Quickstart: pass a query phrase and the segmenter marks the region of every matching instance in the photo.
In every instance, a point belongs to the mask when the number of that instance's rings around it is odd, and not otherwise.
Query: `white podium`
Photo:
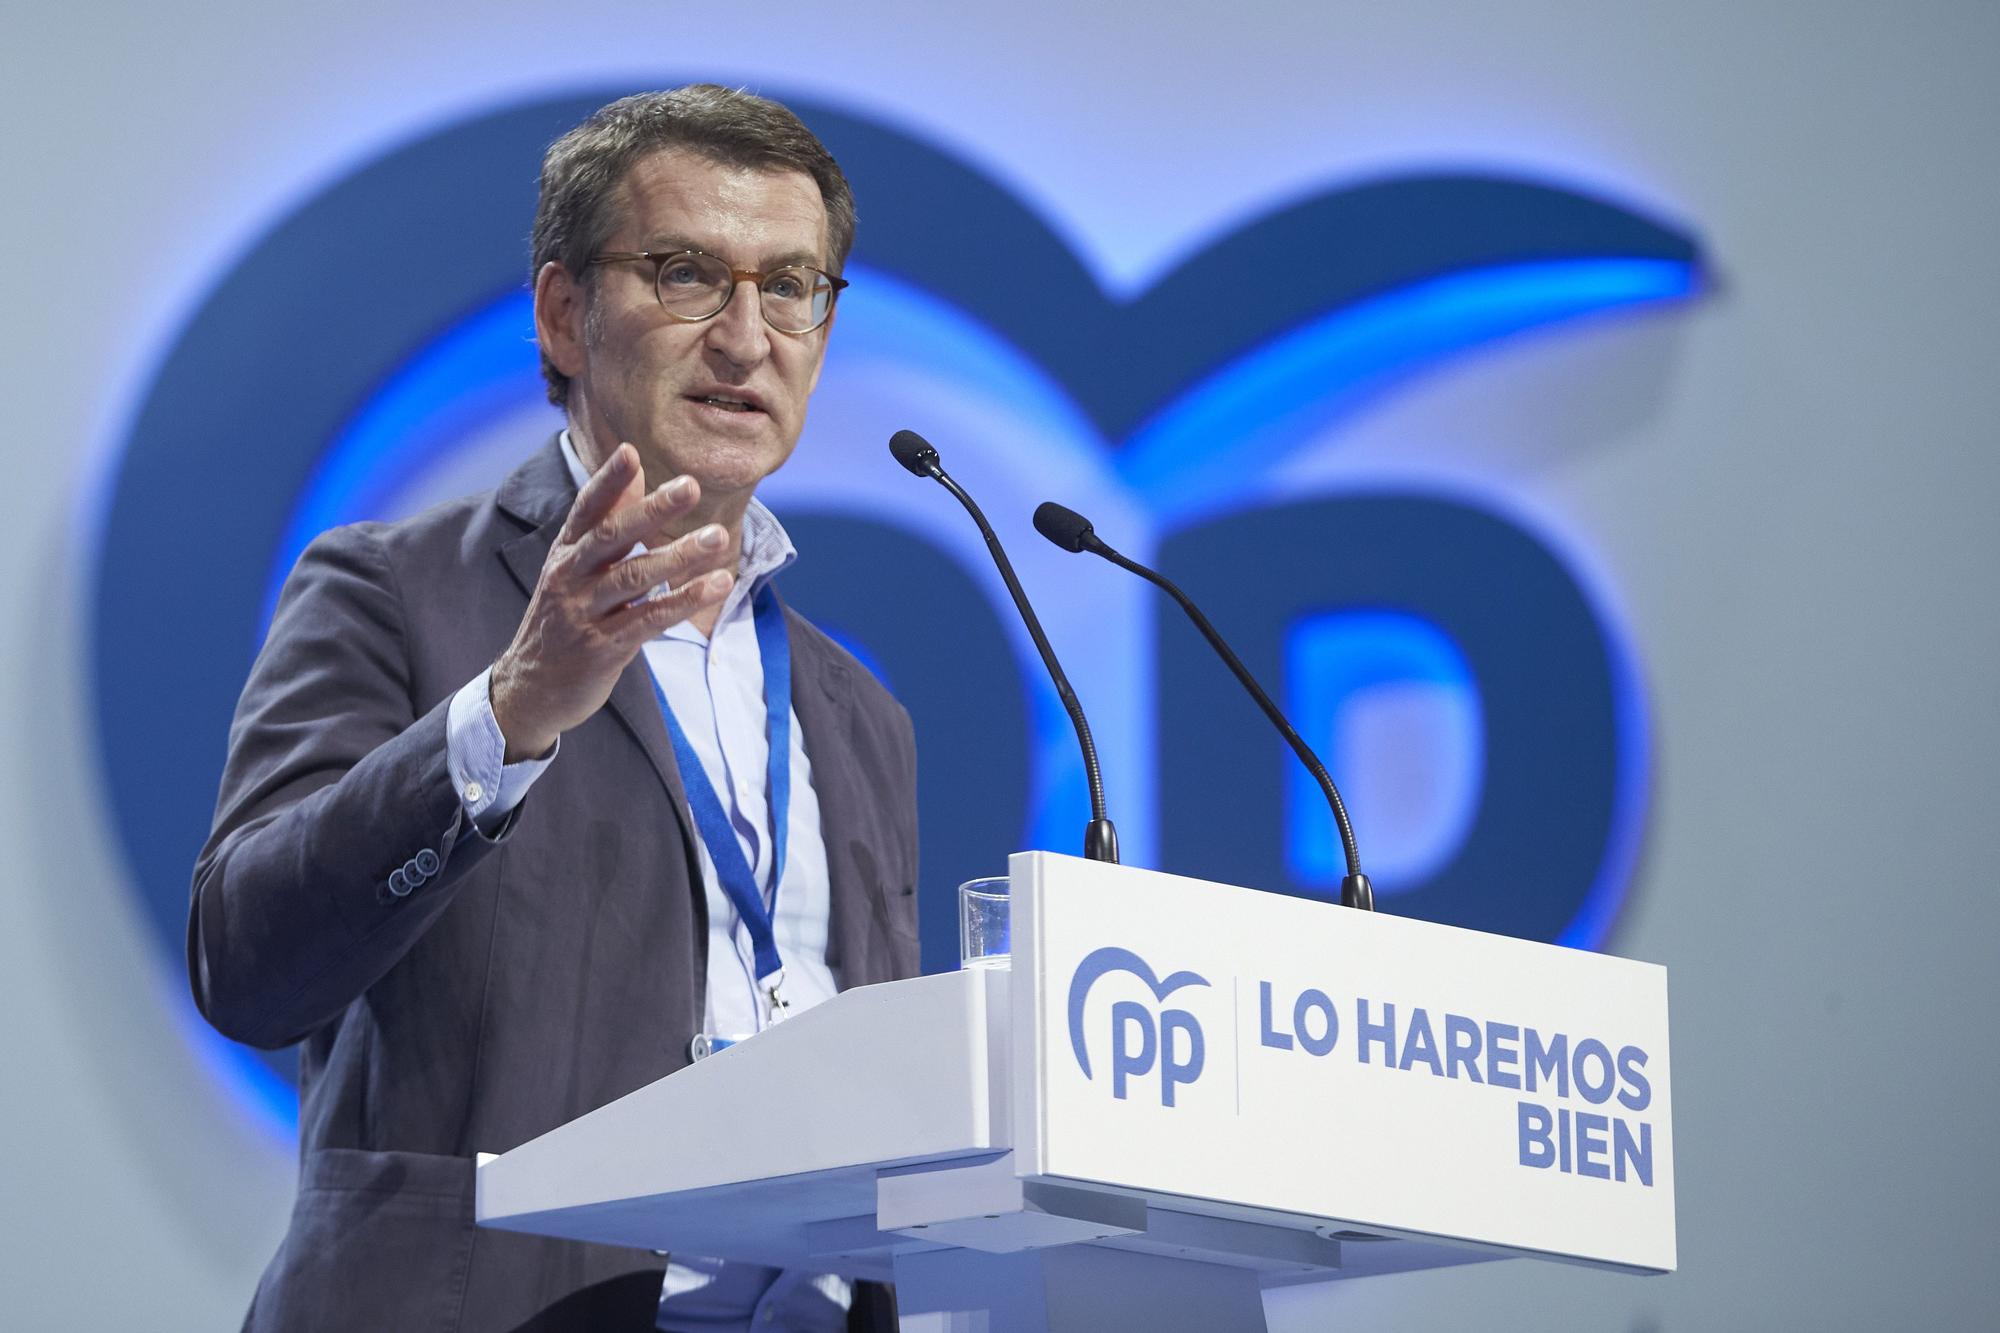
[[[478,1166],[476,1216],[485,1226],[893,1281],[904,1330],[1264,1330],[1261,1290],[1525,1255],[1655,1274],[1675,1267],[1666,977],[1656,966],[1042,852],[1012,857],[1012,968],[972,970],[856,989]]]

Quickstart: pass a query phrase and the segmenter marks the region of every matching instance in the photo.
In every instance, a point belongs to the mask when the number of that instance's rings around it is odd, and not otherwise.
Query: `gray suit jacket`
[[[707,924],[692,827],[670,745],[642,659],[627,667],[606,708],[572,731],[498,842],[483,839],[464,816],[445,764],[449,697],[506,648],[575,492],[553,441],[490,494],[448,503],[404,522],[339,528],[314,542],[293,573],[237,709],[213,830],[194,871],[188,965],[199,1008],[226,1036],[267,1048],[302,1042],[301,1182],[288,1235],[258,1288],[248,1329],[545,1330],[650,1327],[663,1261],[649,1253],[481,1231],[471,1224],[471,1155],[505,1150],[682,1067],[704,1008]],[[914,748],[909,716],[854,658],[790,611],[795,707],[814,772],[831,884],[829,964],[843,987],[909,976],[917,970]],[[436,869],[404,897],[389,889],[393,870],[419,871]],[[880,1293],[863,1293],[856,1323],[878,1316]]]

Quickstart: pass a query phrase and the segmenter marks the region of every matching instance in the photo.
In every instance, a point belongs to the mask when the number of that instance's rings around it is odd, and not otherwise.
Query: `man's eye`
[[[667,265],[662,271],[661,280],[664,284],[680,286],[698,286],[703,284],[704,279],[699,267],[686,261]]]
[[[788,301],[803,299],[808,289],[805,279],[797,273],[780,273],[769,278],[764,287],[766,293],[775,298]]]

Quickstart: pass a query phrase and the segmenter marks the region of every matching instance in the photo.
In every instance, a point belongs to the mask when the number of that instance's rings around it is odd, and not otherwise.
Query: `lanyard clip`
[[[774,1024],[790,1016],[790,1007],[781,989],[785,976],[784,968],[781,966],[765,976],[758,978],[758,985],[765,995],[770,1022]]]

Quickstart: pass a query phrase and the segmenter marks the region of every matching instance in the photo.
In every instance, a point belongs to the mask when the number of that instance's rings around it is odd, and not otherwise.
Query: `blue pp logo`
[[[1112,1095],[1120,1101],[1128,1097],[1128,1081],[1158,1072],[1160,1105],[1174,1107],[1177,1088],[1196,1082],[1205,1065],[1205,1039],[1198,1018],[1185,1008],[1159,1008],[1169,996],[1185,987],[1210,985],[1206,979],[1191,971],[1178,971],[1162,980],[1142,957],[1124,948],[1109,945],[1092,952],[1079,965],[1070,984],[1067,1007],[1069,1032],[1074,1055],[1085,1078],[1094,1080],[1086,1029],[1085,1006],[1092,988],[1102,977],[1123,971],[1141,980],[1150,992],[1155,1004],[1124,998],[1109,1006],[1108,1043]]]

